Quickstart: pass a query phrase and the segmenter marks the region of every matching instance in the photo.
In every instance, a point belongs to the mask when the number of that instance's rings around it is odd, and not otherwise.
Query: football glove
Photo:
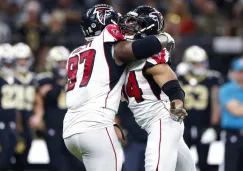
[[[182,104],[180,105],[176,105],[175,102],[171,102],[170,114],[172,119],[175,121],[179,122],[181,123],[188,114],[187,113],[185,109],[184,109]]]
[[[169,34],[165,32],[159,34],[162,35],[163,35],[167,37],[167,42],[166,49],[170,52],[172,52],[174,50],[175,46],[175,41],[173,37]]]

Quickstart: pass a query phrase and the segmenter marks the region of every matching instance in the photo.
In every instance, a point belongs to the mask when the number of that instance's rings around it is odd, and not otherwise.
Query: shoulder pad
[[[37,74],[33,72],[28,72],[28,76],[32,78],[36,79]]]
[[[209,70],[208,75],[210,77],[215,80],[218,85],[222,85],[224,82],[224,80],[220,72],[213,70]]]
[[[87,47],[90,43],[89,44],[80,46],[75,49],[71,52],[69,56],[71,57],[72,56],[75,54],[79,53],[80,52],[84,49],[87,48]]]
[[[170,56],[168,51],[165,49],[164,49],[159,53],[157,54],[152,56],[152,57],[147,58],[147,61],[152,64],[155,65],[157,64],[168,63],[169,59]]]
[[[222,76],[221,73],[215,70],[208,70],[208,73],[207,71],[208,76],[213,77],[214,77],[218,78]]]
[[[51,72],[42,72],[44,73],[40,73],[36,75],[36,80],[39,81],[43,79],[49,78],[49,79],[53,78],[53,73]]]
[[[104,39],[104,42],[115,42],[120,40],[124,40],[125,39],[120,30],[119,26],[115,24],[111,24],[107,26],[106,26],[103,32],[104,36],[103,34],[104,38],[103,36]]]

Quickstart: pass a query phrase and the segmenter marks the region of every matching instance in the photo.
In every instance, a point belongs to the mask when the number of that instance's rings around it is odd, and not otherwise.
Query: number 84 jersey
[[[128,106],[133,113],[136,121],[142,128],[146,130],[151,124],[159,119],[170,119],[169,110],[170,106],[170,102],[168,97],[161,89],[154,80],[152,76],[147,74],[146,71],[149,68],[162,63],[168,63],[169,59],[169,53],[164,49],[158,54],[146,59],[133,62],[127,66],[127,70],[125,83],[122,90],[122,95],[128,102]]]

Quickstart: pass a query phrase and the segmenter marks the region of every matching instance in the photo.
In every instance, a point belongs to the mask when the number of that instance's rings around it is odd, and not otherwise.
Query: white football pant
[[[85,133],[76,134],[64,139],[66,146],[71,153],[79,159],[83,161],[84,164],[87,171],[121,171],[122,166],[124,158],[122,148],[119,141],[118,140],[114,127],[113,126],[111,127],[107,127],[107,128],[89,132]]]
[[[149,129],[147,130],[149,134],[148,139],[145,156],[145,170],[148,171],[196,171],[195,163],[192,157],[189,149],[185,143],[183,139],[184,125],[183,123],[176,122],[171,119],[165,120],[159,120],[153,123]]]

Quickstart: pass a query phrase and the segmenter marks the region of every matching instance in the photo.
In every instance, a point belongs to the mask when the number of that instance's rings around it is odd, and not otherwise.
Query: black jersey
[[[1,73],[0,74],[0,122],[7,122],[11,121],[15,122],[16,114],[15,106],[16,102],[15,97],[16,92],[15,90],[14,77],[12,76],[8,76]]]
[[[188,117],[185,120],[186,125],[208,126],[210,124],[211,110],[211,92],[213,87],[221,85],[223,81],[221,75],[216,71],[207,70],[203,75],[195,77],[189,73],[185,75],[179,76],[179,78],[178,78],[182,84],[186,96],[185,99],[184,106],[188,113]]]
[[[45,85],[49,84],[52,85],[53,88],[48,92],[47,93],[44,99],[45,117],[46,122],[47,124],[49,123],[53,125],[53,124],[62,125],[63,119],[65,114],[67,110],[66,101],[66,91],[65,86],[60,85],[59,83],[61,80],[56,77],[55,76],[52,72],[44,72],[46,73],[42,73],[37,76],[38,82],[38,87],[40,88]]]
[[[16,94],[16,101],[17,101],[16,105],[16,109],[22,113],[31,114],[33,113],[33,109],[35,100],[36,88],[37,84],[34,73],[29,72],[25,74],[17,73],[15,74]]]

